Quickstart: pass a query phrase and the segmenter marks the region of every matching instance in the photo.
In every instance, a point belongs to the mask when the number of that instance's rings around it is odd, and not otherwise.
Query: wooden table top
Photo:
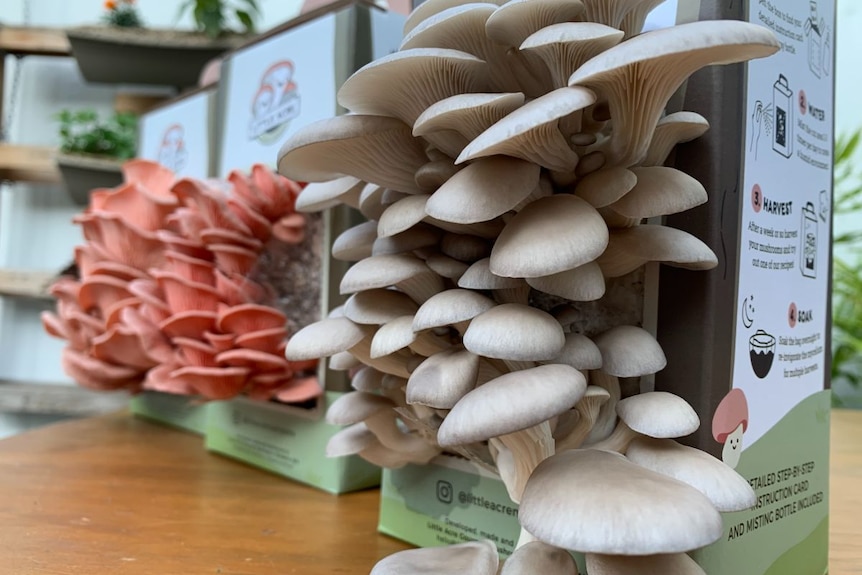
[[[408,545],[375,533],[379,491],[371,490],[336,497],[203,451],[200,438],[119,414],[57,424],[0,441],[0,573],[14,575],[197,575],[367,574],[378,559]],[[831,521],[831,575],[862,575],[862,412],[836,411],[833,418]]]

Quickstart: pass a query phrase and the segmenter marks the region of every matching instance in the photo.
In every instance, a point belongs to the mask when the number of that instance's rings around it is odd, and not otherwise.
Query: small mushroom
[[[443,48],[429,48],[424,47],[403,50],[382,57],[362,67],[345,81],[338,92],[337,99],[339,104],[354,113],[397,118],[411,127],[423,111],[432,104],[456,94],[487,91],[487,65],[482,59],[462,51]]]
[[[471,352],[484,357],[500,359],[511,363],[510,368],[517,369],[516,364],[523,362],[547,361],[558,355],[565,345],[565,336],[559,323],[549,314],[536,308],[520,304],[510,303],[495,306],[473,318],[463,335],[464,346]]]
[[[741,511],[753,507],[757,501],[756,495],[749,483],[729,466],[716,458],[698,449],[682,445],[670,439],[658,439],[645,437],[634,440],[626,451],[626,457],[635,463],[662,474],[672,477],[690,485],[705,494],[720,512],[730,512]]]
[[[533,288],[544,293],[564,298],[573,301],[592,301],[600,299],[605,294],[605,280],[600,267],[597,263],[591,261],[575,268],[550,275],[526,279],[527,283]]]
[[[349,176],[408,193],[419,193],[413,174],[427,161],[419,141],[413,137],[409,126],[394,118],[368,115],[345,115],[313,123],[299,130],[284,143],[278,155],[278,169],[280,174],[297,181],[318,182]]]
[[[697,430],[700,424],[698,415],[687,402],[678,396],[667,392],[654,391],[639,394],[620,400],[616,405],[616,410],[620,420],[613,432],[608,438],[589,445],[590,448],[626,453],[630,443],[641,435],[656,438],[675,438],[687,436]]]
[[[615,229],[610,232],[607,248],[596,260],[606,277],[610,278],[623,276],[652,261],[658,262],[675,267],[696,270],[707,270],[715,268],[718,263],[715,253],[703,242],[687,232],[666,226],[647,224],[624,229]]]
[[[608,229],[596,210],[585,201],[573,195],[557,194],[536,200],[520,211],[506,226],[497,239],[491,254],[490,269],[494,274],[505,277],[535,278],[570,270],[592,261],[604,252],[608,242]]]
[[[673,554],[659,554],[644,556],[586,554],[586,566],[590,575],[640,575],[651,574],[674,575],[706,575],[705,571],[690,557],[684,553],[675,553]]]
[[[372,256],[354,264],[343,276],[340,285],[340,292],[344,295],[356,293],[362,291],[393,286],[410,296],[415,302],[421,304],[444,288],[442,279],[435,273],[421,260],[414,256],[403,254],[397,255]]]
[[[359,194],[366,183],[350,176],[346,176],[329,182],[314,183],[307,185],[298,196],[296,202],[296,210],[300,212],[318,212],[342,203],[354,207],[358,207]]]
[[[580,552],[619,555],[647,555],[685,552],[708,545],[719,539],[723,532],[722,517],[705,496],[686,484],[636,465],[619,454],[589,449],[577,449],[558,453],[539,464],[526,484],[519,510],[519,520],[523,528],[540,540],[551,545]]]
[[[768,28],[746,22],[730,20],[692,22],[658,30],[631,38],[594,57],[573,73],[569,80],[569,86],[584,86],[595,90],[607,99],[614,125],[608,150],[613,164],[627,167],[641,162],[646,155],[656,125],[669,98],[689,75],[705,66],[713,64],[728,64],[770,55],[779,49],[779,42]],[[596,4],[611,4],[596,0]],[[591,4],[586,4],[588,16]],[[588,18],[593,21],[603,20]]]
[[[530,290],[529,284],[522,278],[513,278],[498,276],[492,273],[490,269],[490,258],[484,258],[473,263],[458,280],[458,287],[476,290],[488,290],[492,292],[494,300],[500,303],[516,303],[527,304]]]
[[[743,436],[748,427],[749,417],[748,403],[744,392],[739,388],[733,388],[721,401],[715,411],[712,422],[712,431],[714,439],[719,443],[725,444],[722,451],[722,461],[735,470],[741,457]]]
[[[637,183],[632,189],[609,207],[623,216],[637,220],[659,216],[670,215],[691,209],[706,202],[708,198],[706,190],[700,182],[682,171],[672,168],[656,166],[657,167],[636,167],[631,170],[637,178]]]
[[[490,127],[467,145],[456,160],[456,164],[482,157],[494,155],[506,155],[524,159],[554,171],[573,172],[578,162],[578,157],[567,140],[566,135],[558,127],[562,119],[581,110],[595,102],[595,93],[586,89],[560,88],[537,98],[517,109]]]
[[[404,293],[390,289],[378,288],[361,291],[351,296],[344,304],[344,316],[357,324],[374,325],[381,325],[400,316],[414,314],[419,307],[417,303]]]
[[[411,373],[406,390],[406,399],[408,404],[418,404],[438,409],[450,409],[456,405],[459,400],[476,386],[480,363],[480,357],[463,349],[455,348],[429,356]]]
[[[505,562],[499,575],[531,575],[535,574],[550,575],[578,575],[578,568],[571,555],[566,550],[551,546],[539,541],[532,541],[518,547]]]
[[[663,369],[667,362],[665,355],[659,344],[649,332],[636,326],[621,325],[612,328],[598,335],[593,340],[601,352],[602,356],[602,371],[610,375],[621,377],[636,377],[655,373]]]
[[[485,540],[439,547],[411,549],[392,554],[378,562],[372,570],[370,575],[455,575],[496,575],[499,559],[497,548],[493,542]]]
[[[686,142],[696,139],[705,133],[709,127],[708,121],[699,114],[692,112],[682,111],[667,115],[658,122],[651,141],[645,159],[641,162],[641,166],[658,166],[664,164],[672,150],[677,144]]]

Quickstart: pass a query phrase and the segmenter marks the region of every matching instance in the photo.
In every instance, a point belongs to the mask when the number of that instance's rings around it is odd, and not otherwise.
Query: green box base
[[[380,469],[356,456],[336,458],[326,458],[325,449],[328,440],[342,428],[325,423],[321,416],[327,406],[344,393],[327,392],[316,410],[309,411],[291,407],[242,399],[211,402],[207,420],[206,445],[208,450],[224,455],[334,494],[339,494],[380,485]]]
[[[204,403],[194,397],[147,391],[137,395],[130,400],[130,411],[135,415],[199,435],[204,435],[207,421],[208,403]]]
[[[723,514],[725,530],[723,537],[714,544],[690,554],[709,575],[822,575],[828,572],[828,474],[830,394],[826,391],[813,395],[799,404],[763,437],[745,451],[737,471],[754,484],[757,496],[777,495],[778,503],[771,503],[771,499],[760,499],[762,507],[740,512]],[[510,555],[520,533],[516,505],[512,503],[499,477],[481,469],[473,463],[451,456],[440,456],[427,465],[410,465],[383,473],[378,531],[420,547],[440,546],[482,538],[494,540],[503,559]],[[581,573],[586,573],[582,557],[573,553]]]
[[[520,527],[517,517],[517,505],[512,502],[503,483],[498,476],[482,469],[470,462],[453,456],[444,455],[436,458],[426,465],[408,465],[400,469],[384,469],[381,485],[381,498],[378,531],[382,533],[421,547],[440,546],[483,538],[494,541],[502,558],[509,557],[519,537]]]

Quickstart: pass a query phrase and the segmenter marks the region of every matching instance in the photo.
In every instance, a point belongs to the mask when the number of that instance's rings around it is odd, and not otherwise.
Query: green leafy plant
[[[105,0],[104,7],[107,11],[103,18],[106,23],[112,26],[130,28],[137,28],[142,27],[142,21],[137,11],[135,4],[135,0]]]
[[[193,17],[197,30],[204,33],[211,38],[216,38],[226,33],[237,32],[244,34],[255,33],[255,20],[261,14],[256,0],[237,0],[233,2],[229,0],[187,0],[180,5],[179,16],[191,9]],[[239,25],[239,31],[234,27]]]
[[[851,229],[845,232],[835,233],[833,240],[833,280],[832,381],[845,383],[857,389],[862,388],[862,230]],[[862,173],[855,164],[854,156],[859,148],[862,131],[851,135],[838,137],[835,146],[835,167],[834,178],[835,186],[834,215],[837,222],[843,217],[852,216],[862,219]],[[836,397],[836,403],[843,404],[842,397]]]
[[[106,120],[100,120],[96,111],[90,109],[77,111],[63,110],[57,115],[61,144],[60,148],[63,153],[95,155],[120,160],[125,160],[135,157],[137,137],[137,116],[129,113],[116,113]]]

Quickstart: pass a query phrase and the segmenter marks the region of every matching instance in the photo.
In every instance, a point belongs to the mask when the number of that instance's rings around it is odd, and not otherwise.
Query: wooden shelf
[[[30,146],[0,143],[0,181],[15,181],[39,183],[57,183],[61,182],[60,173],[56,165],[54,148],[39,146]]]
[[[56,276],[56,272],[50,271],[22,270],[4,269],[0,268],[0,295],[31,298],[38,299],[52,299],[47,290],[50,284]]]
[[[130,398],[126,393],[108,393],[91,391],[76,385],[55,383],[32,383],[0,381],[0,413],[5,413],[80,416],[98,415],[115,411],[124,407]]]
[[[64,30],[57,28],[48,28],[4,26],[0,28],[0,53],[23,56],[31,55],[42,56],[71,56],[71,51],[69,42]]]

